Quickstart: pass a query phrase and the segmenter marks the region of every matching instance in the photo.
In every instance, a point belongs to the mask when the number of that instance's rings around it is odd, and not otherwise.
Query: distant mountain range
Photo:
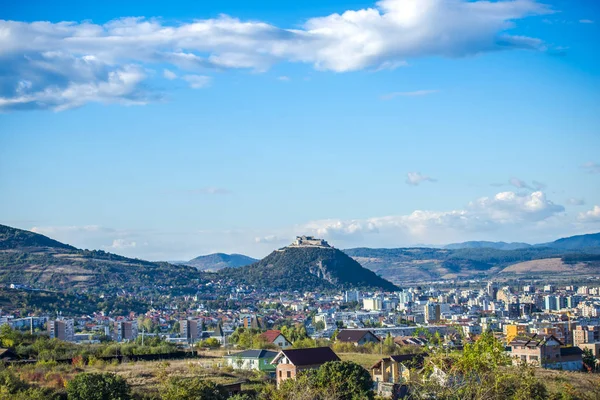
[[[217,271],[226,268],[234,268],[246,266],[258,261],[259,260],[240,254],[233,254],[215,253],[207,255],[200,256],[186,262],[177,262],[180,264],[191,266],[203,271]]]
[[[523,275],[530,274],[538,276],[546,274],[555,276],[556,274],[589,276],[600,275],[600,263],[597,256],[600,252],[600,233],[563,238],[549,243],[533,245],[522,243],[484,242],[468,242],[449,245],[442,248],[408,248],[386,249],[357,248],[344,250],[344,252],[366,267],[387,279],[398,284],[445,279],[463,279],[488,278],[497,274],[510,274]]]
[[[533,247],[542,247],[567,250],[573,250],[580,251],[589,248],[600,248],[600,233],[595,233],[562,238],[552,242],[533,245],[526,243],[521,243],[517,242],[513,243],[500,242],[478,241],[471,241],[446,245],[442,248],[451,250],[462,249],[467,249],[488,248],[502,250],[514,250]]]
[[[467,242],[450,244],[442,247],[445,249],[453,250],[460,249],[475,249],[488,248],[502,250],[515,250],[524,248],[533,247],[529,244],[525,243],[512,242],[514,243],[499,242],[479,241],[469,241]]]
[[[358,248],[341,251],[327,246],[287,247],[275,251],[260,261],[238,254],[213,254],[196,258],[182,265],[133,259],[97,250],[82,250],[35,233],[0,225],[0,284],[16,283],[42,289],[80,291],[95,293],[143,292],[149,295],[169,293],[196,293],[199,283],[209,279],[218,278],[269,289],[293,290],[337,289],[354,288],[396,290],[396,286],[441,279],[485,279],[496,276],[542,276],[600,276],[600,233],[574,236],[542,244],[491,242],[468,242],[449,245],[444,248],[407,248],[385,249]]]
[[[223,269],[217,273],[222,278],[273,290],[303,291],[331,289],[345,289],[356,288],[392,291],[398,290],[398,287],[364,267],[340,250],[331,247],[313,246],[298,247],[288,246],[273,252],[263,259],[255,263],[244,267]]]

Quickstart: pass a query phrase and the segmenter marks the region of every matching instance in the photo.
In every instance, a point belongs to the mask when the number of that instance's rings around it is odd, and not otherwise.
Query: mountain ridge
[[[36,233],[0,224],[0,283],[9,284],[14,283],[42,289],[59,290],[80,290],[91,293],[118,292],[164,292],[167,287],[169,291],[178,292],[190,291],[204,276],[193,267],[172,265],[164,262],[154,262],[129,258],[99,250],[81,250]]]
[[[364,267],[341,251],[335,248],[329,247],[308,246],[300,247],[288,246],[273,252],[261,260],[248,266],[236,268],[228,268],[218,271],[221,277],[234,280],[241,283],[268,288],[286,290],[300,290],[365,288],[393,291],[400,290],[397,286],[386,280]]]
[[[221,253],[214,253],[200,256],[186,262],[181,262],[180,264],[191,266],[203,271],[217,271],[224,268],[233,267],[233,268],[246,266],[258,261],[259,260],[242,254],[233,253],[231,254]]]

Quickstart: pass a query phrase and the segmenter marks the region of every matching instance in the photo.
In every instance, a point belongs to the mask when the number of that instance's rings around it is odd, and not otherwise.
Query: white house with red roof
[[[292,343],[278,330],[268,330],[260,335],[269,343],[273,344],[283,349],[287,348],[292,346]]]

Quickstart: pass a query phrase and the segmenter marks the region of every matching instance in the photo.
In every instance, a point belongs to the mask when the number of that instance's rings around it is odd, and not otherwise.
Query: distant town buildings
[[[58,339],[64,341],[71,342],[75,341],[74,319],[56,319],[54,320],[49,320],[47,324],[47,329],[50,339]]]
[[[189,343],[195,343],[201,338],[202,334],[202,322],[197,320],[189,319],[180,320],[180,337],[185,339]]]
[[[113,340],[118,342],[127,341],[132,341],[136,339],[138,335],[138,325],[137,321],[120,321],[114,321],[113,332]]]

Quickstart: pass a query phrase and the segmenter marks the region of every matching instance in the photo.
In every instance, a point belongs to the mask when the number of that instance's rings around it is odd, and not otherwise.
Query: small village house
[[[579,347],[563,347],[561,342],[553,335],[543,335],[533,334],[528,336],[520,337],[514,339],[509,343],[510,353],[513,359],[513,364],[526,363],[532,365],[550,369],[557,369],[573,371],[579,371],[583,368],[582,351]]]
[[[340,361],[339,357],[335,354],[331,348],[327,347],[318,347],[316,348],[294,349],[285,349],[280,351],[271,363],[276,366],[276,371],[277,387],[286,379],[295,379],[298,373],[305,370],[314,369],[318,368],[326,362],[335,361]]]
[[[278,330],[268,330],[260,335],[267,343],[273,344],[283,349],[291,347],[292,343]]]
[[[226,364],[237,370],[252,370],[270,372],[274,372],[277,367],[270,362],[277,356],[278,352],[262,349],[256,350],[248,350],[225,356]]]
[[[368,330],[357,330],[343,329],[337,334],[336,341],[343,343],[351,343],[357,346],[359,345],[363,345],[367,343],[379,343],[380,339],[372,332]]]

